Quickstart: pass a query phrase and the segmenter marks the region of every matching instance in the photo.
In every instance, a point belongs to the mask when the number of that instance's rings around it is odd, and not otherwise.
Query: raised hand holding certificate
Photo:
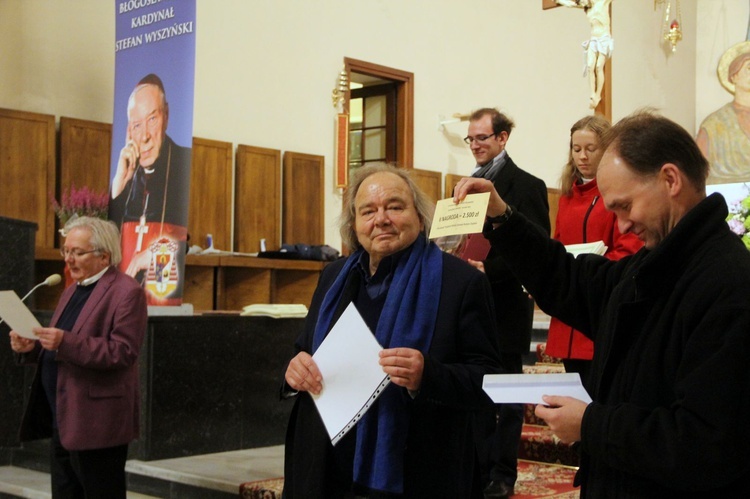
[[[464,234],[481,233],[484,224],[490,193],[468,194],[463,201],[457,204],[450,198],[444,199],[437,202],[429,237],[431,239],[446,236]]]

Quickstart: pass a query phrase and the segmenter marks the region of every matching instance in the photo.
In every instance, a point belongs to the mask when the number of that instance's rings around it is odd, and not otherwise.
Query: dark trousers
[[[68,451],[61,444],[57,430],[55,430],[51,443],[50,459],[51,471],[52,499],[126,499],[125,463],[127,458],[127,444],[108,448],[78,451]]]
[[[494,411],[489,420],[485,414],[483,424],[484,432],[480,429],[480,433],[484,433],[484,437],[480,437],[478,448],[478,458],[482,479],[485,485],[491,481],[500,481],[510,486],[515,484],[517,477],[517,470],[518,450],[520,442],[524,417],[524,406],[520,404],[497,404]],[[501,354],[502,364],[507,374],[522,374],[522,355],[516,354]]]

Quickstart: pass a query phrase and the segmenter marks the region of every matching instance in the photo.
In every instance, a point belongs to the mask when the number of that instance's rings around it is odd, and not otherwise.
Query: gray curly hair
[[[72,229],[79,228],[84,228],[89,230],[91,235],[90,240],[90,244],[100,253],[105,253],[110,255],[110,266],[116,266],[122,261],[122,255],[120,245],[120,233],[114,222],[100,219],[95,217],[82,216],[71,219],[66,224],[62,232],[65,237]]]
[[[357,237],[355,227],[356,212],[355,199],[358,191],[365,179],[374,174],[384,172],[396,175],[405,181],[413,195],[413,201],[420,220],[422,224],[425,237],[429,235],[434,209],[434,204],[416,184],[409,171],[386,163],[374,163],[357,169],[353,175],[349,186],[344,196],[344,209],[338,220],[342,243],[353,251],[361,247]]]

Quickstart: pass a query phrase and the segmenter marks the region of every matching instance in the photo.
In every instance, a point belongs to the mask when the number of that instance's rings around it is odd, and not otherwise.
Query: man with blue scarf
[[[427,238],[433,206],[404,170],[380,164],[358,169],[347,192],[340,224],[343,243],[354,253],[327,266],[323,272],[311,304],[304,331],[295,344],[296,354],[288,364],[282,396],[297,396],[287,431],[285,455],[285,498],[482,497],[473,444],[472,412],[492,409],[492,404],[482,390],[482,376],[501,371],[490,286],[485,276],[462,260],[442,252]],[[333,447],[310,394],[319,394],[323,380],[312,356],[349,303],[353,303],[383,348],[379,362],[392,381],[354,428]]]

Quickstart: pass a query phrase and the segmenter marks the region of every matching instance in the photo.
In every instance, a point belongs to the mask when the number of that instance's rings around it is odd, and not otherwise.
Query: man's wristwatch
[[[500,215],[493,217],[487,217],[487,222],[494,224],[502,225],[509,219],[513,212],[511,205],[506,203],[506,209],[504,213]]]

